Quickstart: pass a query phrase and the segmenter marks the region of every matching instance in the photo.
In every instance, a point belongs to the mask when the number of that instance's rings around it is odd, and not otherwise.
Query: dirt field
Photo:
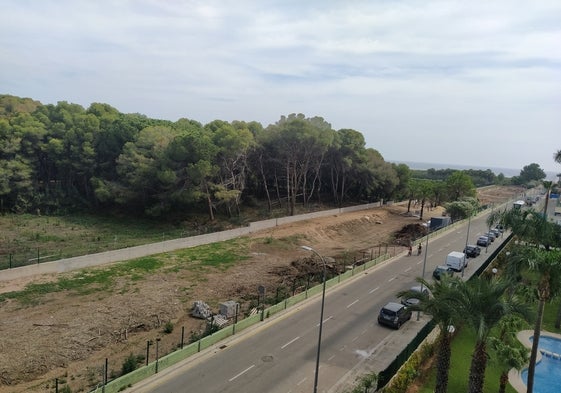
[[[63,292],[43,295],[40,303],[32,306],[24,306],[14,299],[0,304],[0,329],[2,336],[0,343],[0,392],[36,392],[54,391],[54,380],[58,377],[60,386],[67,383],[72,392],[87,391],[101,379],[105,358],[109,358],[109,375],[118,375],[125,357],[131,353],[138,355],[145,353],[146,341],[161,337],[160,356],[169,352],[180,343],[181,327],[185,327],[185,342],[191,333],[199,331],[204,323],[188,315],[195,299],[205,301],[216,311],[219,303],[228,300],[235,300],[241,303],[243,312],[251,306],[249,299],[255,297],[258,285],[263,285],[270,295],[280,286],[289,286],[305,267],[316,266],[317,271],[322,268],[311,260],[314,256],[298,247],[304,244],[309,245],[326,257],[332,257],[342,266],[352,263],[366,253],[376,253],[380,251],[401,252],[404,247],[392,244],[393,234],[408,225],[420,223],[420,218],[406,214],[406,206],[386,206],[386,207],[286,225],[251,235],[249,246],[250,258],[225,271],[199,272],[178,272],[162,268],[140,280],[120,280],[107,292],[99,291],[78,296]],[[510,187],[494,188],[481,190],[479,196],[481,203],[500,202],[514,197],[519,190]],[[53,281],[53,276],[0,284],[0,293],[18,290],[31,283]],[[424,212],[424,219],[442,215],[443,209],[439,207]],[[175,328],[171,334],[164,334],[164,326],[170,320]]]

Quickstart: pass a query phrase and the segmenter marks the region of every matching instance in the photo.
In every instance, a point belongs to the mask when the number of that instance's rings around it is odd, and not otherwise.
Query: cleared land
[[[325,256],[335,258],[331,269],[341,269],[368,254],[388,251],[392,253],[401,252],[404,248],[394,244],[394,235],[405,227],[419,223],[419,218],[406,214],[406,206],[393,205],[375,209],[290,224],[232,241],[169,253],[78,272],[0,283],[0,292],[5,299],[0,304],[0,328],[3,338],[0,342],[0,392],[54,391],[54,379],[58,378],[61,385],[66,382],[73,392],[86,391],[100,381],[105,358],[109,358],[109,373],[118,376],[126,355],[144,355],[147,341],[161,336],[160,354],[168,353],[180,343],[181,327],[185,327],[186,342],[191,333],[198,334],[205,323],[189,316],[193,301],[201,299],[217,311],[219,302],[235,300],[242,304],[242,312],[246,312],[254,305],[259,284],[264,286],[272,301],[280,288],[280,295],[304,283],[308,277],[320,274],[321,267],[299,246],[305,244],[313,247]],[[502,202],[520,193],[519,189],[511,187],[489,187],[479,191],[480,203]],[[442,215],[443,209],[439,207],[425,212],[424,218]],[[170,321],[174,328],[171,333],[165,333],[170,327]]]

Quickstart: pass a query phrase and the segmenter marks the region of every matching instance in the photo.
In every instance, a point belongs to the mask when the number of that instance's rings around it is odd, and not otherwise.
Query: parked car
[[[496,225],[494,229],[498,231],[500,232],[498,233],[503,233],[504,231],[504,226],[499,224],[497,225]]]
[[[495,238],[499,238],[501,234],[501,233],[498,229],[494,228],[489,231],[494,234]]]
[[[443,265],[438,265],[433,272],[433,278],[437,280],[440,280],[442,275],[444,275],[453,276],[454,272],[454,271],[451,267]]]
[[[483,235],[486,236],[490,239],[491,244],[493,241],[494,243],[495,238],[496,238],[495,234],[491,232],[488,232]]]
[[[487,236],[480,236],[477,241],[476,244],[479,246],[486,247],[490,245],[491,243],[491,241],[489,237]]]
[[[465,253],[468,258],[474,258],[480,255],[481,249],[481,248],[475,245],[467,245],[463,252]]]
[[[404,297],[401,299],[401,303],[406,306],[411,306],[416,305],[420,302],[420,298],[429,295],[429,291],[427,287],[425,286],[418,285],[410,288],[410,291],[418,293],[420,295],[417,297]]]
[[[398,303],[394,302],[390,302],[381,308],[378,317],[378,324],[389,326],[399,330],[400,326],[411,318],[411,312],[405,305]]]

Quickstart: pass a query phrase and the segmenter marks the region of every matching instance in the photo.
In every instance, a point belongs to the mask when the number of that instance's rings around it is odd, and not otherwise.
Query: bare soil
[[[322,270],[311,254],[298,247],[303,244],[309,245],[326,257],[333,258],[330,269],[344,269],[347,264],[360,263],[362,258],[386,252],[394,254],[404,251],[404,240],[396,240],[398,232],[405,232],[405,236],[419,236],[420,218],[407,212],[407,205],[392,205],[369,210],[316,219],[281,226],[250,235],[249,258],[224,271],[208,270],[204,272],[170,271],[163,268],[136,281],[122,279],[109,291],[77,296],[72,293],[50,293],[43,296],[39,304],[23,306],[18,300],[9,300],[0,304],[0,392],[37,392],[54,391],[54,379],[58,378],[60,387],[67,383],[72,392],[87,392],[101,380],[104,361],[108,359],[110,377],[119,375],[125,357],[130,354],[145,355],[147,341],[160,337],[160,355],[170,352],[177,347],[181,339],[181,327],[185,328],[185,343],[192,333],[198,334],[206,323],[189,315],[194,301],[201,300],[209,304],[217,313],[219,303],[229,300],[240,301],[242,313],[254,306],[258,286],[262,285],[271,297],[279,287],[290,288],[301,279]],[[511,198],[521,190],[511,187],[489,187],[478,192],[481,204],[501,202]],[[19,290],[30,284],[54,280],[62,276],[49,275],[0,283],[0,293]],[[443,207],[424,210],[424,220],[443,214]],[[174,329],[170,334],[163,333],[167,322],[173,323]],[[419,206],[412,206],[411,213],[419,210]]]

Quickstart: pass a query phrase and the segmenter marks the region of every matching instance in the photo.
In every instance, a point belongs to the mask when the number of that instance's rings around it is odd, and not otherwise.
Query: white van
[[[456,251],[452,251],[454,252],[451,252],[447,255],[445,264],[450,267],[456,271],[460,271],[466,266],[467,266],[465,253]]]

